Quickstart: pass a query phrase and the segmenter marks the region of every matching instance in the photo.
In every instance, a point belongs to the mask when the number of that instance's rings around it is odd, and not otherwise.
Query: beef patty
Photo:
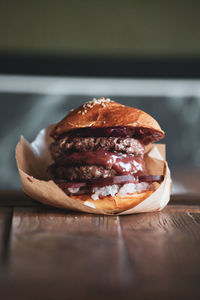
[[[66,136],[52,143],[49,148],[53,159],[56,162],[48,168],[48,178],[63,179],[71,181],[84,181],[101,178],[111,177],[122,173],[117,168],[116,162],[119,166],[126,167],[125,162],[126,158],[122,156],[130,155],[130,160],[134,162],[132,167],[134,170],[139,168],[144,152],[144,147],[142,143],[133,138],[109,137],[74,137]],[[75,160],[76,156],[80,156],[81,154],[80,161]],[[108,159],[110,164],[105,164],[105,159]],[[121,158],[116,157],[118,152],[122,157]],[[130,162],[127,161],[128,166],[130,169]],[[98,156],[102,150],[102,155]],[[120,163],[120,159],[123,161]]]
[[[108,169],[101,166],[91,165],[93,166],[85,165],[69,167],[63,167],[55,163],[49,167],[47,171],[48,175],[48,178],[57,179],[63,179],[71,181],[82,181],[95,179],[100,178],[104,178],[111,177],[116,175],[116,171],[113,169]]]
[[[66,136],[66,137],[54,142],[50,145],[50,150],[52,157],[55,161],[61,157],[67,152],[79,152],[96,151],[100,150],[109,151],[116,151],[122,153],[133,154],[137,156],[142,156],[144,153],[144,147],[141,142],[133,138],[106,137],[74,137],[74,138]]]

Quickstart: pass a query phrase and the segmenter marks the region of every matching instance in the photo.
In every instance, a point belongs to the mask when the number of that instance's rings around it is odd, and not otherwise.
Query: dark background
[[[200,25],[199,12],[200,5],[198,0],[185,1],[185,0],[164,1],[128,0],[123,1],[89,0],[59,1],[40,0],[32,1],[20,0],[16,1],[8,0],[2,0],[0,4],[0,33],[1,39],[0,44],[1,50],[17,53],[23,52],[33,54],[56,55],[60,55],[112,57],[172,57],[184,57],[199,56],[200,47],[199,32]]]
[[[20,188],[20,184],[14,160],[14,148],[21,134],[31,141],[41,128],[62,118],[68,110],[79,105],[93,97],[107,96],[125,104],[138,107],[153,115],[159,122],[166,133],[167,154],[169,163],[175,183],[175,192],[188,192],[200,193],[198,181],[200,173],[200,142],[199,138],[200,128],[200,80],[200,20],[199,16],[200,6],[199,1],[102,1],[34,1],[0,1],[0,90],[1,112],[0,149],[1,156],[0,185],[1,189]],[[37,92],[38,84],[38,75],[51,77],[56,76],[59,82],[61,76],[66,79],[66,85],[70,86],[69,78],[73,77],[78,91],[81,79],[88,78],[84,91],[78,93],[64,92],[52,93],[52,85],[42,85]],[[137,79],[145,78],[151,87],[151,79],[158,80],[152,82],[152,86],[157,85],[162,90],[160,79],[173,81],[173,89],[159,94],[128,92],[123,83],[128,79],[133,80],[133,85],[137,88]],[[118,91],[122,87],[119,94],[113,90],[108,93],[106,88],[107,80],[118,77]],[[93,77],[102,79],[101,84],[101,91],[95,92],[92,81]],[[188,81],[194,83],[194,88],[186,89]],[[31,87],[27,84],[26,77],[31,81]],[[39,78],[39,82],[43,83],[46,78]],[[183,79],[180,85],[178,79]],[[146,91],[152,91],[150,86]]]
[[[55,1],[41,0],[32,1],[18,0],[0,0],[0,69],[2,73],[88,76],[157,77],[200,78],[200,40],[199,36],[200,20],[199,16],[200,4],[198,0],[184,1],[186,0],[163,1],[153,0],[149,1],[143,0],[109,0],[84,0],[65,1],[59,0]]]

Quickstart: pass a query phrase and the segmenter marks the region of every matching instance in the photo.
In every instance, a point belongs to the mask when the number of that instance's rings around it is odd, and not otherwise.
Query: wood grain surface
[[[0,294],[2,300],[18,299],[22,300],[29,299],[82,299],[177,299],[197,299],[200,291],[200,196],[175,196],[170,203],[162,212],[123,216],[101,216],[63,211],[56,209],[39,205],[31,200],[27,205],[18,194],[18,202],[10,197],[9,203],[5,201],[0,202],[0,263],[2,267],[0,271]]]

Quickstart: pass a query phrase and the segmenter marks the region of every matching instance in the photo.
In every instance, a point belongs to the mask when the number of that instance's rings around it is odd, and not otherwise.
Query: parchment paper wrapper
[[[32,198],[48,205],[60,208],[85,212],[99,214],[111,214],[109,212],[91,207],[89,201],[83,202],[72,199],[68,196],[52,181],[45,181],[46,169],[52,162],[52,160],[48,148],[49,144],[53,141],[49,134],[55,125],[53,124],[45,129],[41,130],[35,140],[30,145],[22,136],[16,148],[16,160],[24,192]],[[162,174],[165,176],[164,181],[160,184],[155,183],[157,189],[147,198],[144,201],[132,208],[119,213],[119,215],[147,212],[158,211],[164,208],[167,204],[170,198],[171,186],[171,181],[170,172],[165,157],[165,144],[155,144],[147,147],[145,155],[145,159],[149,174],[154,175],[158,175]]]

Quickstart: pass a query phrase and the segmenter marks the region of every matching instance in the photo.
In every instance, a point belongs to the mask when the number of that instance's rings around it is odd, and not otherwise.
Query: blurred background
[[[199,179],[200,175],[200,20],[199,16],[200,2],[195,0],[187,1],[146,1],[142,0],[106,1],[88,0],[60,1],[48,1],[0,0],[0,91],[1,113],[0,150],[1,163],[0,174],[0,189],[20,189],[21,186],[16,168],[14,153],[15,146],[20,136],[24,135],[28,141],[32,141],[40,129],[59,120],[71,109],[94,97],[108,97],[127,105],[138,107],[149,113],[157,119],[166,133],[166,137],[163,141],[167,146],[167,156],[174,180],[173,193],[200,193]]]

